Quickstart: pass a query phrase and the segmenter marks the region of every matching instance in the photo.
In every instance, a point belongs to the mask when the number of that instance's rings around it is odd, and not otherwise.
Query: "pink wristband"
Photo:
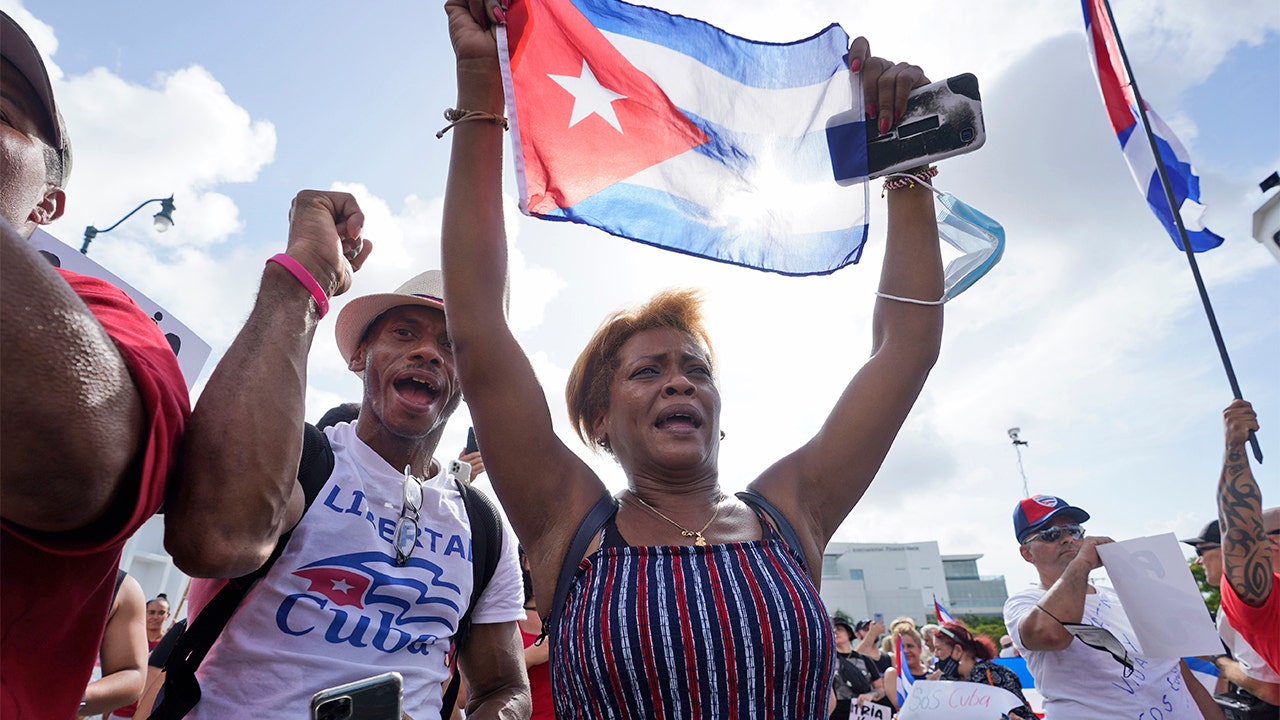
[[[288,271],[310,292],[317,305],[319,318],[323,318],[329,310],[329,298],[319,284],[301,263],[285,253],[280,253],[269,258],[266,263],[275,262]]]

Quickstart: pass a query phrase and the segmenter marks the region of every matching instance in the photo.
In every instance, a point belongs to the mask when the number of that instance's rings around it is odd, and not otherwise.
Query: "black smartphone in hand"
[[[464,453],[469,454],[478,452],[478,447],[473,427],[468,429],[468,430],[466,443]]]
[[[321,691],[314,695],[311,702],[311,720],[401,720],[403,714],[402,701],[403,678],[397,671],[383,674]]]

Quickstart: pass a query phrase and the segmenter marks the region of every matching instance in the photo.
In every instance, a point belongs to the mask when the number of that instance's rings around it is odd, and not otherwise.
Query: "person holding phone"
[[[264,268],[254,311],[213,372],[193,413],[180,478],[166,505],[166,545],[179,568],[194,577],[190,603],[193,628],[216,603],[225,582],[266,565],[270,567],[237,606],[195,673],[200,691],[188,718],[301,717],[315,692],[393,670],[404,677],[404,711],[418,720],[440,716],[454,658],[469,688],[467,715],[472,718],[521,717],[528,712],[528,691],[516,623],[524,615],[515,538],[504,524],[489,553],[496,556],[491,577],[475,597],[477,524],[468,510],[466,476],[435,455],[448,421],[462,401],[444,310],[445,299],[439,270],[422,271],[391,292],[365,294],[348,302],[337,315],[336,350],[363,385],[357,419],[318,430],[304,421],[308,351],[329,299],[347,290],[373,247],[362,238],[364,216],[353,195],[339,192],[301,191],[292,203],[286,253],[274,256]],[[177,677],[170,668],[165,702],[176,702]]]
[[[494,123],[466,122],[455,127],[443,219],[443,257],[448,319],[458,370],[494,487],[529,557],[538,608],[550,617],[551,669],[557,717],[648,717],[659,713],[697,717],[826,717],[834,659],[832,629],[818,593],[823,548],[871,482],[940,352],[942,307],[878,299],[873,326],[873,354],[851,380],[819,434],[803,447],[767,466],[740,497],[727,497],[719,485],[720,401],[713,359],[696,292],[670,291],[607,320],[574,365],[567,393],[573,425],[583,440],[615,458],[626,475],[628,489],[611,498],[600,478],[557,437],[538,380],[504,318],[503,299],[507,270],[502,208],[502,128]],[[880,289],[901,297],[937,299],[943,294],[943,276],[931,191],[919,185],[888,191],[889,230]],[[503,96],[493,26],[506,16],[496,1],[449,0],[445,6],[457,61],[458,109],[502,114]],[[920,68],[872,56],[866,39],[858,38],[848,53],[876,117],[891,125],[912,88],[928,83]],[[777,392],[795,367],[773,328],[762,333],[762,360]],[[568,553],[585,517],[605,515],[602,536],[582,525],[590,540],[582,553]],[[557,580],[566,565],[572,579],[564,605],[556,606]]]

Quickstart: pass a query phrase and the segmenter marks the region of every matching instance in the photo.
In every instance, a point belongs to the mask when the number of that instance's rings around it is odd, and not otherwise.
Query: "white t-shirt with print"
[[[473,591],[470,521],[455,483],[442,473],[424,482],[418,544],[406,565],[398,566],[391,539],[403,505],[403,469],[393,468],[355,435],[354,424],[342,424],[326,429],[335,455],[335,470],[294,531],[280,559],[245,598],[197,672],[203,696],[189,717],[205,719],[240,717],[308,717],[311,695],[323,689],[394,670],[404,675],[404,710],[414,718],[438,717],[451,639]],[[473,625],[523,620],[523,588],[514,535],[506,525],[498,567],[471,617]],[[221,581],[197,580],[193,593],[208,596]]]
[[[1095,585],[1096,593],[1086,595],[1084,613],[1081,623],[1107,629],[1125,646],[1136,669],[1125,678],[1125,668],[1105,651],[1093,649],[1074,637],[1068,647],[1060,651],[1029,651],[1021,642],[1018,624],[1047,592],[1036,585],[1009,597],[1004,606],[1004,619],[1009,635],[1024,658],[1035,681],[1035,688],[1044,698],[1045,720],[1095,720],[1102,718],[1121,720],[1199,720],[1202,716],[1183,680],[1179,659],[1144,657],[1138,650],[1131,624],[1113,590]]]

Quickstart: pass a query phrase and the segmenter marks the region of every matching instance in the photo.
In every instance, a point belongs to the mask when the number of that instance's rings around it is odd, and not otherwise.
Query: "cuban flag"
[[[1213,662],[1197,657],[1184,657],[1183,660],[1191,671],[1194,678],[1201,683],[1211,695],[1215,693],[1219,676],[1219,672],[1216,666]]]
[[[913,685],[913,677],[910,671],[908,662],[904,652],[900,634],[895,639],[895,651],[893,661],[897,676],[896,689],[896,703],[899,708],[903,707],[909,695]]]
[[[1109,21],[1105,0],[1082,0],[1086,33],[1089,40],[1095,71],[1109,118],[1132,174],[1147,202],[1180,250],[1183,246],[1156,165],[1149,142],[1138,118],[1136,96],[1124,68],[1118,39]],[[1220,246],[1224,239],[1204,227],[1202,216],[1207,208],[1200,203],[1199,177],[1195,174],[1188,154],[1175,135],[1147,104],[1146,113],[1168,179],[1193,251],[1201,252]]]
[[[837,24],[808,39],[786,44],[759,43],[731,35],[703,22],[613,0],[514,0],[498,36],[522,212],[539,218],[587,224],[624,238],[691,255],[789,275],[827,274],[858,260],[866,237],[867,183],[837,184],[833,157],[848,180],[866,177],[865,127],[859,86],[845,64],[849,37]],[[827,123],[838,114],[834,152],[828,141]]]
[[[933,601],[938,625],[949,622],[956,622],[954,617],[937,601],[936,595],[933,595]]]

